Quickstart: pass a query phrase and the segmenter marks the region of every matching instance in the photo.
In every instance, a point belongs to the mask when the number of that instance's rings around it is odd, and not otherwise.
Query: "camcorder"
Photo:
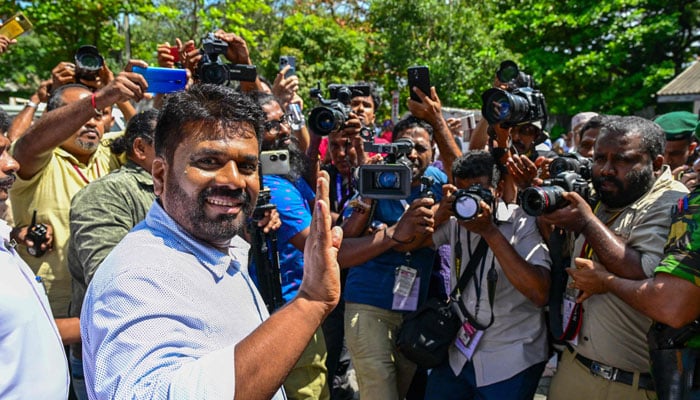
[[[565,171],[558,174],[551,179],[544,180],[543,185],[530,187],[523,190],[520,196],[520,205],[527,214],[531,216],[537,216],[565,207],[569,202],[561,196],[566,192],[577,192],[585,201],[591,202],[591,196],[589,182],[576,172],[570,171]]]
[[[227,51],[228,47],[228,43],[215,37],[213,33],[209,33],[202,39],[202,46],[200,50],[202,57],[197,67],[196,74],[200,82],[220,85],[227,84],[231,81],[241,81],[252,82],[256,80],[257,72],[255,65],[223,63],[218,57]]]
[[[48,230],[46,225],[41,223],[36,223],[36,218],[37,212],[35,209],[29,229],[27,233],[27,239],[32,241],[33,243],[32,247],[27,247],[27,252],[31,255],[35,257],[41,257],[45,252],[40,246],[48,240],[47,234]]]
[[[496,200],[493,194],[489,189],[477,184],[474,184],[465,189],[460,189],[454,193],[455,200],[452,206],[452,210],[455,216],[461,220],[471,220],[477,217],[482,211],[480,204],[481,200],[492,206],[492,210],[495,210],[495,202]]]
[[[363,143],[365,152],[386,153],[384,160],[381,164],[368,164],[359,166],[357,174],[359,194],[364,198],[381,199],[404,199],[410,196],[412,177],[412,163],[407,156],[412,150],[415,144],[410,139],[404,138],[388,144],[378,144],[370,142]]]
[[[349,118],[349,115],[352,111],[350,104],[353,97],[360,96],[371,96],[370,85],[352,85],[332,84],[328,86],[329,92],[329,99],[327,100],[322,97],[320,86],[316,88],[312,88],[310,93],[312,98],[314,98],[318,101],[319,105],[311,110],[308,121],[310,127],[314,133],[321,136],[325,136],[337,130],[342,129]],[[362,138],[366,140],[371,140],[372,136],[372,132],[369,128],[363,127],[361,133]]]
[[[97,76],[104,65],[104,58],[99,53],[96,47],[91,45],[82,45],[76,52],[74,56],[75,68],[75,78],[76,82],[80,82],[81,80],[92,81],[96,80]]]
[[[506,128],[542,120],[542,126],[546,125],[548,114],[546,103],[544,96],[540,91],[535,89],[532,77],[521,71],[513,61],[508,60],[501,63],[497,76],[499,80],[507,85],[508,89],[491,88],[482,93],[482,116],[492,125],[500,122],[502,127]]]

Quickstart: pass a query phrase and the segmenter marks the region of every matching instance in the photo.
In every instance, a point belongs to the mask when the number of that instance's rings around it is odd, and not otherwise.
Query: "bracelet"
[[[103,116],[103,112],[97,108],[96,101],[96,93],[93,92],[91,96],[91,104],[93,108],[96,115],[97,116],[101,117]]]
[[[32,108],[36,109],[38,108],[38,104],[30,100],[25,104],[25,108],[29,107]]]

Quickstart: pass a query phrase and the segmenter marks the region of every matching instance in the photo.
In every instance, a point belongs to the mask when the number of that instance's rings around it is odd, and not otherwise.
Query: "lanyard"
[[[87,178],[82,172],[76,164],[71,164],[75,170],[81,178],[86,184],[89,184],[91,182]],[[93,164],[95,165],[97,172],[97,176],[100,177],[100,175],[99,164],[97,163]]]

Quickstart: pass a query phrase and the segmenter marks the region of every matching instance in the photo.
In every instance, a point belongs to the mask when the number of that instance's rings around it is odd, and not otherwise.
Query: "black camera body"
[[[75,78],[76,82],[80,82],[80,80],[92,81],[96,80],[98,74],[104,64],[104,58],[99,53],[96,47],[91,45],[84,45],[79,47],[74,56],[75,68]]]
[[[560,173],[551,179],[544,180],[543,185],[530,187],[523,190],[520,196],[520,203],[522,208],[528,215],[537,216],[562,208],[568,204],[568,201],[563,198],[562,194],[566,192],[577,192],[584,200],[589,201],[591,196],[589,182],[576,172],[570,171],[565,171]]]
[[[529,87],[534,89],[535,85],[532,76],[521,71],[515,62],[511,60],[506,60],[500,63],[499,69],[496,72],[497,77],[500,82],[507,85],[509,91],[518,88]]]
[[[26,239],[30,240],[34,243],[31,247],[27,247],[27,252],[31,255],[37,257],[41,257],[46,251],[41,249],[41,245],[48,240],[48,230],[46,225],[41,223],[36,223],[36,217],[37,211],[35,210],[33,214],[32,220],[29,228],[27,234]]]
[[[202,57],[197,67],[196,73],[199,80],[203,83],[209,83],[221,85],[227,84],[231,81],[243,81],[252,82],[256,80],[257,76],[257,71],[255,65],[223,63],[218,57],[227,51],[228,47],[228,43],[215,37],[213,33],[209,33],[203,38],[201,50]]]
[[[577,153],[566,153],[554,159],[549,166],[550,176],[557,176],[562,173],[568,171],[575,172],[580,175],[584,179],[591,179],[592,175],[592,160],[588,158],[584,157]]]
[[[358,169],[357,176],[359,193],[363,198],[382,199],[404,199],[410,196],[412,177],[412,164],[407,155],[412,151],[414,144],[410,139],[405,138],[389,144],[377,144],[368,142],[364,143],[364,150],[369,152],[386,153],[387,155],[383,163],[361,165]]]
[[[544,96],[540,91],[527,87],[512,89],[514,90],[510,91],[494,88],[486,90],[482,95],[482,113],[484,117],[491,125],[500,122],[502,127],[506,128],[537,121],[543,121],[544,126],[548,117],[547,105]]]
[[[452,210],[455,216],[461,220],[471,220],[477,217],[482,211],[480,204],[481,200],[491,205],[493,210],[495,203],[495,198],[491,190],[478,184],[474,184],[465,189],[460,189],[454,193],[455,199],[452,205]]]
[[[325,136],[337,130],[342,129],[348,119],[351,112],[350,103],[353,97],[360,96],[371,96],[371,91],[369,85],[348,85],[332,84],[328,86],[330,96],[328,100],[324,99],[321,94],[320,88],[315,88],[311,89],[311,97],[316,98],[319,103],[319,105],[311,110],[308,121],[310,127],[314,133],[321,136]],[[367,132],[362,137],[367,139]],[[371,139],[371,130],[368,135]]]

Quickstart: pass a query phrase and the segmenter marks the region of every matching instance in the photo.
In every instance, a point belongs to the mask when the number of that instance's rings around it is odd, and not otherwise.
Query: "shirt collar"
[[[229,268],[239,271],[242,267],[247,269],[247,256],[250,245],[243,239],[237,236],[233,238],[229,244],[229,253],[225,254],[210,245],[203,242],[189,234],[174,220],[167,214],[158,201],[154,201],[145,219],[145,224],[156,233],[168,239],[165,243],[178,250],[194,255],[204,267],[208,269],[217,279],[221,279]]]
[[[132,160],[128,160],[122,168],[126,170],[130,170],[134,175],[134,177],[139,184],[152,187],[153,183],[152,175],[147,171]]]

